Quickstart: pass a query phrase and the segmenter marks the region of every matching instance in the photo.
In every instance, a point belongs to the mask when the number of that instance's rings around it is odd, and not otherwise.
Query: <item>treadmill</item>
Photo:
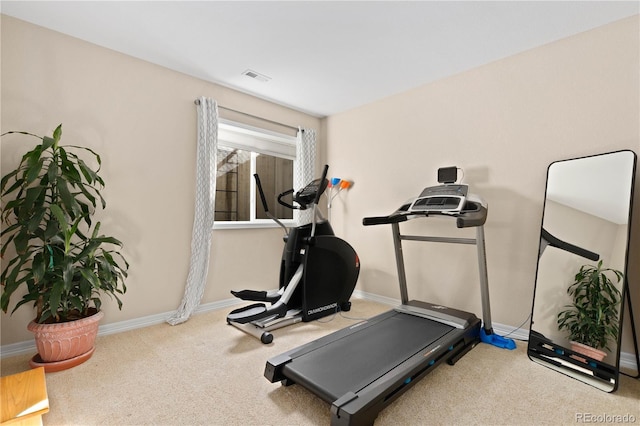
[[[267,360],[264,376],[272,383],[278,381],[287,386],[297,383],[331,404],[331,425],[372,425],[380,411],[444,361],[452,365],[477,344],[484,335],[493,335],[490,314],[484,234],[483,226],[487,216],[487,205],[478,197],[468,193],[468,185],[454,184],[457,179],[457,167],[439,169],[438,179],[443,185],[425,188],[420,196],[406,203],[389,216],[363,218],[364,226],[391,224],[402,304],[394,309],[353,325]],[[474,314],[439,305],[408,299],[402,242],[407,240],[442,243],[475,244],[477,248],[484,326]],[[476,227],[476,238],[457,238],[405,235],[401,234],[399,223],[436,215],[451,218],[458,228]]]

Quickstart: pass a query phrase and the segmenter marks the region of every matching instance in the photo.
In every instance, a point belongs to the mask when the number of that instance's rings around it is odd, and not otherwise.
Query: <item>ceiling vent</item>
[[[246,76],[261,82],[267,82],[271,80],[271,78],[267,76],[254,71],[249,69],[246,69],[242,74]]]

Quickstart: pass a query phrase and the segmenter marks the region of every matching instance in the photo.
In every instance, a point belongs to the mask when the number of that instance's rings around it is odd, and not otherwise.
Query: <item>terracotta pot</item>
[[[74,321],[51,324],[39,324],[34,321],[30,322],[27,328],[35,334],[35,339],[39,357],[44,362],[57,362],[75,358],[88,353],[93,350],[98,330],[99,321],[104,317],[103,312],[99,312],[89,317]]]
[[[571,349],[575,352],[588,356],[598,361],[602,361],[607,355],[607,353],[603,351],[596,349],[584,344],[575,341],[571,341]],[[587,360],[580,359],[584,362]]]

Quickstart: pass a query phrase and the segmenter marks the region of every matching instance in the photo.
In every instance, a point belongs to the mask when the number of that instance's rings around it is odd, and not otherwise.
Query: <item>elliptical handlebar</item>
[[[301,208],[290,204],[282,200],[282,198],[294,192],[294,188],[292,188],[279,194],[277,198],[278,203],[284,206],[293,210]]]
[[[260,179],[258,174],[257,173],[253,175],[256,182],[256,184],[261,200],[264,209],[266,213],[269,213],[268,205],[266,199],[261,183]]]
[[[256,182],[256,184],[266,216],[276,222],[284,231],[286,236],[288,233],[288,228],[276,217],[269,212],[268,206],[264,192],[261,183],[260,179],[257,173],[253,175]]]
[[[326,178],[328,171],[329,166],[325,164],[319,183],[319,185],[314,202],[315,205],[317,205],[319,201],[322,194],[326,188],[327,185]]]

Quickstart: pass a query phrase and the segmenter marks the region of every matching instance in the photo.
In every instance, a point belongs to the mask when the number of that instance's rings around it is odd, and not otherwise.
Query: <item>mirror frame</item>
[[[613,392],[617,389],[619,381],[620,357],[622,337],[622,329],[625,303],[628,299],[628,282],[627,277],[629,261],[629,250],[631,238],[631,223],[635,185],[635,177],[637,165],[637,156],[634,151],[627,149],[616,151],[556,161],[549,164],[547,169],[544,200],[540,231],[538,258],[535,277],[529,336],[527,347],[527,354],[530,360],[607,392]],[[542,334],[534,330],[535,319],[534,314],[536,294],[540,269],[540,257],[545,248],[549,245],[563,248],[568,251],[586,257],[585,253],[579,253],[580,248],[560,240],[548,241],[553,238],[544,228],[550,173],[551,167],[555,164],[615,154],[625,152],[632,154],[631,182],[627,224],[627,235],[624,258],[624,275],[621,285],[621,295],[619,311],[619,328],[614,356],[614,365],[579,354],[547,338]],[[574,356],[586,358],[587,362],[575,360]]]

